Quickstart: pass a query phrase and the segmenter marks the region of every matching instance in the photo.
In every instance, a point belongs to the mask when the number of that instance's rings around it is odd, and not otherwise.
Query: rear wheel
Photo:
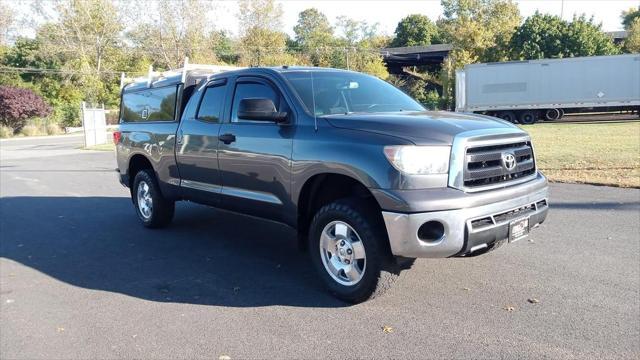
[[[512,111],[502,111],[497,114],[497,116],[500,118],[506,121],[508,121],[512,123],[516,123],[517,121],[517,119],[515,113]]]
[[[397,264],[390,254],[385,230],[376,213],[368,209],[365,204],[357,199],[342,199],[324,206],[319,210],[312,221],[308,238],[310,253],[314,266],[330,292],[342,300],[353,303],[357,303],[383,294],[394,282],[399,272]]]
[[[538,114],[536,111],[528,110],[527,111],[523,111],[519,116],[519,122],[522,124],[529,124],[527,125],[534,124],[538,119]]]
[[[559,109],[554,109],[556,108],[552,109],[547,109],[545,112],[545,119],[548,120],[553,121],[551,120],[556,120],[560,119],[561,115],[561,113]]]
[[[175,203],[163,197],[159,189],[155,176],[151,170],[143,169],[136,174],[134,179],[133,186],[131,193],[133,202],[137,213],[144,226],[150,228],[157,228],[165,226],[170,223],[174,215]]]

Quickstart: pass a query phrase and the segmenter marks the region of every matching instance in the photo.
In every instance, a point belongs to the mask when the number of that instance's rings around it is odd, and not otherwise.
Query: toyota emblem
[[[502,154],[502,161],[503,165],[506,170],[511,171],[515,169],[517,164],[515,155],[512,153],[507,152]]]

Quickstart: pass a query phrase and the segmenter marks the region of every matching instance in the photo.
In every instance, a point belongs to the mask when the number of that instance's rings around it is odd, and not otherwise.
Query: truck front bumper
[[[519,196],[501,200],[500,190],[495,191],[497,201],[487,203],[486,197],[481,205],[448,210],[413,213],[403,213],[386,211],[382,212],[390,243],[391,250],[394,255],[412,258],[435,258],[467,255],[493,246],[510,238],[511,224],[515,221],[528,218],[528,230],[533,229],[545,220],[548,210],[548,188],[544,177],[540,174],[537,179],[518,187],[528,188],[532,191]]]

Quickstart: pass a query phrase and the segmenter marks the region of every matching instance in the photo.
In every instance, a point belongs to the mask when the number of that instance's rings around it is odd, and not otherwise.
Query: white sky
[[[284,0],[278,2],[283,5],[284,15],[284,31],[292,35],[293,27],[296,23],[299,12],[311,7],[315,7],[325,14],[333,23],[336,17],[343,15],[359,20],[366,20],[371,23],[379,23],[379,31],[392,35],[399,20],[410,14],[417,13],[426,15],[435,21],[442,15],[440,0],[320,0]],[[640,6],[640,0],[517,0],[522,17],[532,15],[537,9],[541,12],[556,15],[562,15],[564,19],[570,20],[574,14],[580,14],[584,13],[588,16],[594,16],[595,22],[603,24],[603,31],[609,31],[622,30],[620,15],[623,10]],[[227,15],[237,13],[237,5],[235,1],[216,1],[217,14],[225,14],[217,16],[217,27],[237,33],[238,26],[234,16]]]

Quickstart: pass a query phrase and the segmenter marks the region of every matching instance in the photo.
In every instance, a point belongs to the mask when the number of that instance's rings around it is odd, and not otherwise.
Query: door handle
[[[235,135],[228,133],[221,135],[217,138],[219,138],[219,141],[221,141],[225,144],[231,144],[231,143],[236,141],[236,139]]]

